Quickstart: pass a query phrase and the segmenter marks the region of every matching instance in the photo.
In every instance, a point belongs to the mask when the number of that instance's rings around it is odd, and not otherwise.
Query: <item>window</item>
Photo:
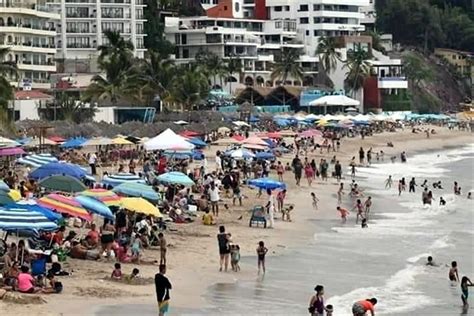
[[[66,10],[66,17],[75,18],[88,18],[89,16],[89,10],[88,8],[76,7],[67,7]]]
[[[299,8],[299,11],[305,12],[308,11],[308,5],[306,4],[301,4]]]
[[[320,11],[321,9],[321,5],[314,4],[313,7],[313,11]]]
[[[309,36],[310,35],[310,31],[308,30],[306,30],[306,36]]]
[[[313,19],[313,23],[316,24],[321,23],[321,18],[317,17],[314,17]]]
[[[307,17],[304,17],[300,18],[300,24],[309,24],[309,18]]]
[[[67,22],[66,25],[66,32],[69,33],[89,33],[89,23],[87,22]]]
[[[187,35],[186,34],[182,34],[181,39],[181,43],[183,44],[187,44]]]
[[[67,37],[67,47],[70,48],[90,48],[90,39],[87,37]]]
[[[143,29],[144,31],[144,27],[143,24],[140,23],[139,25],[137,22],[136,27],[136,34],[144,34]]]
[[[282,10],[282,6],[275,6],[274,9],[275,12],[281,12]]]
[[[322,32],[323,31],[315,30],[313,32],[314,37],[318,37],[323,35]]]
[[[189,58],[189,50],[187,49],[183,49],[183,58]]]
[[[290,6],[284,6],[284,10],[288,12],[290,11]]]
[[[240,8],[240,4],[237,2],[235,2],[235,12],[239,12]]]
[[[108,30],[113,31],[117,31],[121,33],[129,33],[129,30],[125,30],[124,28],[124,24],[120,22],[102,22],[102,30],[103,32]]]

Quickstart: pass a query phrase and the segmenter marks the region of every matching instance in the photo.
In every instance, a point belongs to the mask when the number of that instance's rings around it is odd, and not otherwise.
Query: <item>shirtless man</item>
[[[392,187],[393,179],[392,181],[392,177],[390,174],[389,176],[385,182],[385,188],[387,189]]]

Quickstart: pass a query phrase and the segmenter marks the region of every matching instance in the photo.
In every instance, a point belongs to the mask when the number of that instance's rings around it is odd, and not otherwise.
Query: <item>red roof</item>
[[[51,99],[54,97],[50,95],[37,90],[31,90],[29,91],[21,90],[15,92],[15,99],[18,100],[40,99]]]

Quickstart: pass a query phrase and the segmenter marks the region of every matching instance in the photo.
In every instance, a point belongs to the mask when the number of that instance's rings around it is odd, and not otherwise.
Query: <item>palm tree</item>
[[[280,79],[284,85],[288,78],[291,77],[298,80],[302,80],[303,76],[303,70],[299,62],[297,62],[300,57],[301,53],[300,49],[288,48],[284,48],[277,57],[275,62],[273,65],[273,70],[271,74],[271,80]]]
[[[131,41],[123,39],[118,31],[105,31],[104,34],[108,42],[108,45],[102,45],[98,46],[99,56],[98,60],[101,65],[113,56],[120,57],[114,61],[118,61],[125,66],[130,66],[129,62],[132,60],[134,47]]]
[[[209,91],[209,84],[205,75],[199,67],[194,66],[188,67],[188,65],[184,65],[177,69],[177,74],[172,82],[171,93],[167,100],[181,104],[184,110],[192,110],[193,106],[198,103],[206,97]]]
[[[335,70],[337,66],[337,61],[341,61],[341,53],[337,51],[338,46],[335,37],[321,37],[319,41],[317,48],[316,53],[319,57],[320,62],[325,70],[328,74]]]
[[[372,72],[372,68],[368,61],[371,57],[369,53],[361,48],[360,43],[354,51],[348,52],[347,61],[343,68],[348,68],[348,72],[346,74],[346,79],[345,81],[349,89],[354,94],[363,87],[364,82],[366,78],[370,76]]]
[[[227,80],[229,84],[229,92],[231,95],[232,91],[232,81],[228,79],[233,76],[234,73],[239,73],[239,75],[242,71],[242,61],[236,58],[232,58],[226,63],[225,68],[227,75]]]
[[[166,98],[169,92],[170,85],[175,74],[175,68],[173,60],[164,57],[156,51],[150,50],[148,53],[148,57],[142,60],[140,68],[140,79],[150,90],[154,94],[158,94],[162,100]]]
[[[79,101],[74,97],[73,97],[63,92],[56,95],[55,102],[51,104],[47,104],[47,108],[55,107],[52,109],[55,111],[59,110],[59,117],[63,119],[68,122],[80,123],[93,118],[96,111],[95,105],[91,104],[86,108],[85,104]]]
[[[8,53],[10,49],[5,47],[0,48],[0,124],[3,125],[7,123],[8,119],[8,106],[10,101],[14,99],[14,90],[12,87],[8,78],[17,73],[17,66],[15,62],[5,60]]]

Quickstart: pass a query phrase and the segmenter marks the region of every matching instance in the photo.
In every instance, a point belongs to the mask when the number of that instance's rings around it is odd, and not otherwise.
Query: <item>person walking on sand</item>
[[[165,265],[166,265],[166,260],[167,246],[167,242],[165,238],[163,233],[160,232],[158,235],[158,239],[160,248],[160,264]]]
[[[339,161],[336,161],[336,163],[334,167],[334,172],[337,182],[340,182],[342,177],[342,166]]]
[[[371,299],[362,300],[357,302],[353,304],[352,309],[353,316],[365,316],[370,310],[370,315],[373,316],[375,315],[374,307],[377,303],[377,299],[375,298],[369,298]]]
[[[342,202],[342,197],[345,193],[343,192],[344,188],[344,184],[342,183],[341,182],[338,190],[337,193],[337,199],[339,206]]]
[[[282,161],[278,161],[276,168],[277,173],[278,177],[278,181],[283,182],[283,176],[285,169],[282,163],[280,162]]]
[[[173,288],[168,278],[165,276],[166,272],[166,265],[161,264],[159,267],[159,272],[155,276],[155,289],[157,297],[159,312],[159,316],[163,316],[167,313],[169,309],[170,291]]]
[[[409,193],[413,193],[411,192],[415,193],[415,186],[417,186],[416,182],[414,177],[413,176],[409,183]]]
[[[364,163],[365,153],[362,147],[360,147],[359,152],[359,160],[360,164],[363,164]]]
[[[225,269],[225,272],[227,272],[229,260],[230,251],[229,242],[229,234],[225,232],[225,227],[220,225],[219,229],[219,233],[217,235],[220,259],[220,267],[219,271],[223,271],[223,265]]]
[[[271,189],[267,189],[267,193],[268,201],[266,207],[268,213],[269,221],[269,228],[274,228],[274,214],[275,210],[274,203],[274,198]]]
[[[463,304],[463,308],[466,309],[469,307],[468,300],[469,295],[469,291],[468,287],[473,286],[474,286],[474,285],[471,281],[467,276],[463,276],[461,280],[461,285],[460,283],[462,293],[461,297]]]
[[[284,201],[286,197],[286,189],[283,190],[278,192],[277,197],[277,204],[278,212],[282,212],[284,207]]]
[[[293,160],[292,165],[295,177],[296,183],[297,186],[301,185],[300,184],[302,174],[303,166],[301,160],[300,160],[297,155]]]
[[[324,312],[326,311],[326,308],[324,304],[324,286],[320,285],[317,285],[314,289],[316,293],[311,297],[309,304],[308,310],[311,315],[312,316],[324,316]]]
[[[263,241],[260,241],[256,250],[258,261],[258,274],[260,274],[261,269],[263,270],[263,274],[265,274],[266,270],[265,265],[265,257],[268,251],[268,250],[265,246]]]
[[[314,176],[314,171],[309,163],[306,163],[305,170],[305,176],[307,180],[308,186],[311,187]]]
[[[219,192],[219,188],[215,185],[214,181],[210,183],[209,194],[211,203],[212,211],[212,212],[215,217],[218,217],[219,213],[219,207],[218,203],[220,199]]]
[[[391,188],[393,183],[392,177],[393,176],[389,175],[385,182],[385,189],[387,189]]]
[[[357,199],[356,204],[353,208],[352,210],[357,210],[356,223],[357,225],[360,217],[361,220],[364,219],[363,212],[363,207],[362,203],[360,199]]]

